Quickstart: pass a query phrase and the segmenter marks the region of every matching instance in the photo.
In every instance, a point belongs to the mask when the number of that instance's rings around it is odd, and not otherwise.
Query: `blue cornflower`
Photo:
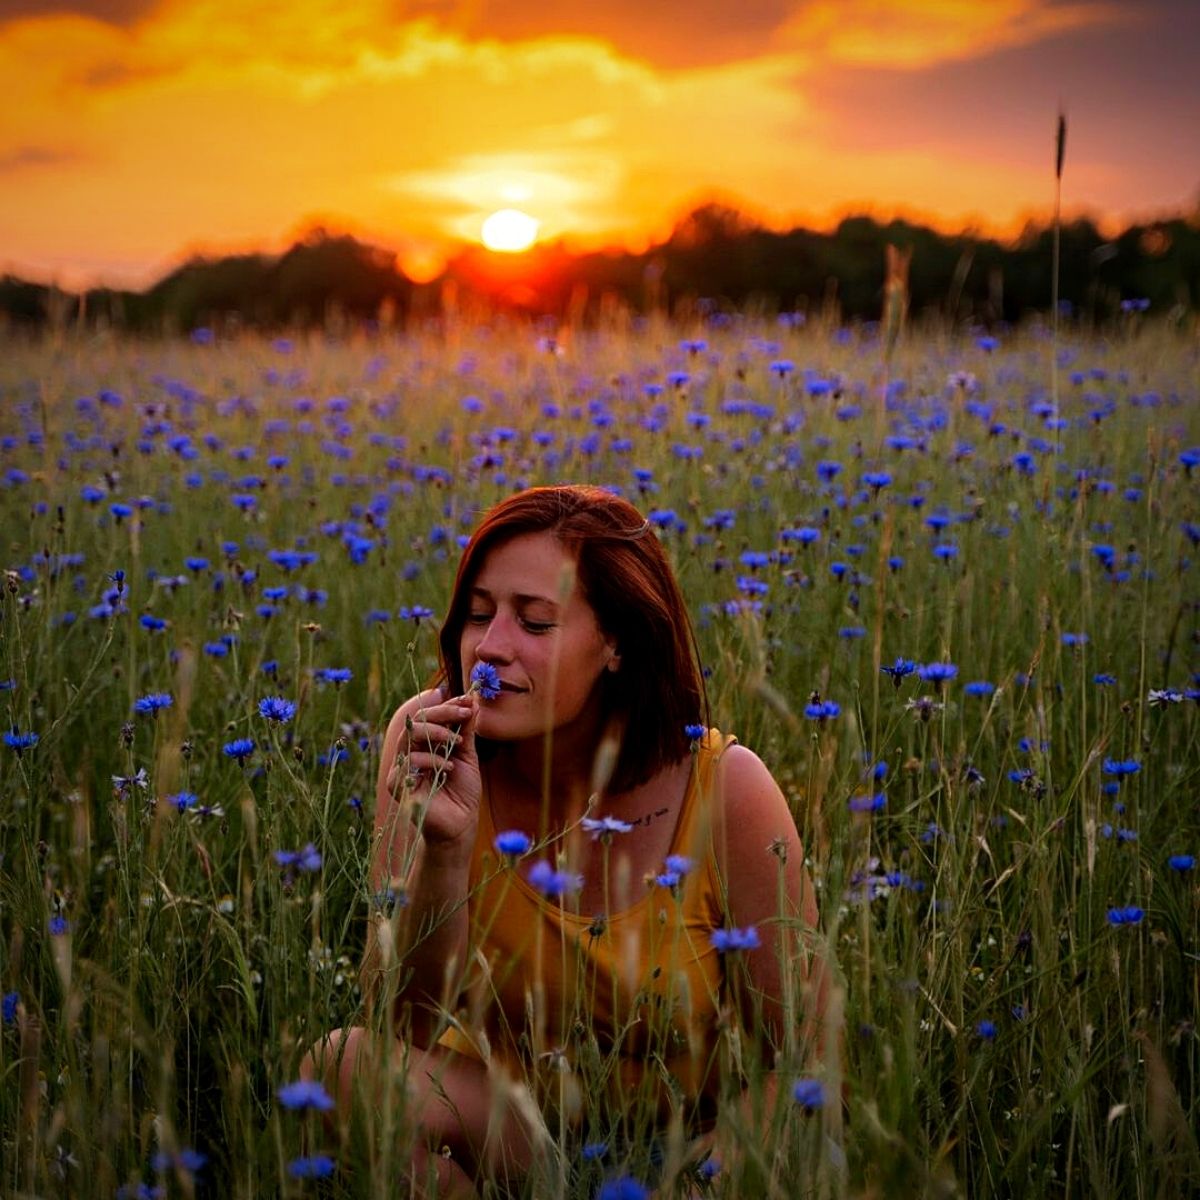
[[[309,1179],[324,1178],[330,1176],[335,1171],[335,1161],[327,1155],[315,1155],[306,1157],[299,1157],[290,1161],[287,1165],[289,1175],[297,1179]]]
[[[314,674],[319,682],[332,683],[338,686],[349,681],[352,677],[352,671],[348,668],[318,668]]]
[[[16,990],[4,994],[0,1003],[0,1020],[6,1025],[15,1023],[21,995]]]
[[[1131,775],[1140,772],[1141,768],[1140,762],[1136,760],[1117,760],[1105,758],[1102,764],[1103,773],[1119,777]]]
[[[568,871],[558,871],[548,861],[542,860],[533,865],[529,870],[526,877],[530,885],[547,897],[559,897],[582,888],[582,876]]]
[[[988,696],[995,692],[995,685],[987,681],[974,681],[964,685],[964,694],[972,696]]]
[[[151,614],[146,613],[139,616],[139,624],[148,631],[155,632],[163,630],[167,624],[165,620]]]
[[[173,1154],[160,1151],[154,1154],[151,1159],[151,1166],[154,1171],[162,1173],[176,1168],[182,1169],[192,1175],[198,1172],[208,1161],[208,1156],[203,1153],[192,1148],[185,1147]]]
[[[326,1091],[322,1083],[315,1080],[299,1080],[280,1087],[277,1092],[277,1097],[283,1106],[291,1110],[302,1110],[313,1109],[319,1111],[331,1111],[335,1106],[335,1102]]]
[[[848,804],[850,812],[868,812],[881,811],[886,805],[886,795],[883,791],[878,793],[854,796],[850,798]]]
[[[632,824],[607,816],[599,818],[582,818],[581,825],[584,831],[591,834],[593,840],[604,839],[608,840],[615,834],[629,833],[633,828]]]
[[[803,545],[807,545],[816,542],[821,536],[819,529],[811,527],[799,527],[782,530],[780,536],[782,541],[796,541]]]
[[[1109,923],[1115,926],[1140,923],[1143,919],[1145,914],[1144,909],[1136,906],[1127,906],[1125,907],[1113,907],[1108,910],[1106,916]]]
[[[309,842],[301,850],[293,851],[278,850],[274,852],[274,858],[281,867],[288,868],[294,867],[302,872],[313,873],[319,871],[322,865],[322,856],[313,843]]]
[[[198,800],[197,794],[187,791],[180,792],[166,796],[166,801],[182,813],[194,807]]]
[[[888,674],[891,678],[894,686],[898,688],[903,678],[915,672],[917,667],[915,662],[898,656],[892,666],[885,665],[881,666],[881,672]]]
[[[683,855],[672,854],[665,857],[664,864],[668,872],[681,876],[686,875],[696,867],[693,859]]]
[[[281,697],[266,697],[259,702],[259,712],[262,717],[269,721],[282,724],[292,720],[296,711],[296,704]]]
[[[1186,854],[1178,854],[1168,857],[1167,864],[1170,869],[1180,872],[1190,871],[1195,867],[1196,859],[1194,855]]]
[[[632,1176],[625,1175],[605,1182],[601,1187],[597,1195],[597,1200],[648,1200],[651,1194],[648,1188]]]
[[[167,693],[156,693],[143,696],[135,700],[134,705],[135,712],[142,714],[154,715],[161,709],[173,706],[173,697]]]
[[[885,487],[891,484],[892,480],[890,473],[882,471],[864,473],[862,477],[862,482],[876,492]]]
[[[1181,692],[1173,688],[1163,688],[1161,689],[1151,689],[1148,694],[1147,702],[1150,707],[1161,707],[1171,704],[1182,703],[1184,698]]]
[[[691,743],[698,743],[705,734],[706,730],[704,725],[696,723],[684,725],[684,731],[685,735]]]
[[[415,624],[419,624],[421,620],[431,618],[435,615],[433,609],[422,605],[414,605],[410,607],[402,606],[398,611],[398,615],[401,620],[412,620]]]
[[[1099,686],[1110,686],[1116,684],[1117,680],[1115,676],[1109,673],[1098,673],[1093,676],[1093,683]]]
[[[923,681],[940,684],[954,678],[959,670],[955,664],[946,662],[937,662],[923,665],[919,667],[917,673]]]
[[[61,915],[55,915],[49,919],[48,926],[49,933],[53,936],[61,936],[66,934],[71,929],[68,920]]]
[[[10,730],[6,730],[3,735],[4,744],[15,750],[19,754],[24,750],[37,745],[40,738],[36,732],[30,731],[23,733],[14,725]]]
[[[840,704],[833,701],[813,701],[806,705],[804,712],[806,718],[820,722],[840,715]]]
[[[696,1170],[699,1177],[704,1181],[711,1181],[720,1173],[722,1164],[719,1159],[715,1155],[711,1154],[697,1166]]]
[[[515,857],[525,854],[529,849],[532,843],[530,837],[522,831],[516,830],[508,830],[498,833],[493,843],[496,850],[503,855]]]
[[[501,694],[501,679],[496,667],[490,663],[479,662],[472,669],[470,677],[471,683],[471,689],[477,691],[483,700],[493,700]]]
[[[1083,632],[1064,632],[1061,636],[1061,641],[1064,646],[1071,647],[1083,646],[1089,642],[1089,638],[1087,634]]]
[[[985,1041],[992,1041],[996,1038],[998,1030],[996,1024],[992,1021],[988,1019],[982,1019],[975,1025],[975,1031],[978,1037]]]
[[[734,952],[759,948],[761,943],[755,926],[748,926],[743,929],[734,928],[726,929],[715,929],[710,934],[710,942],[719,953]]]
[[[825,1089],[822,1081],[809,1077],[805,1077],[795,1081],[792,1088],[792,1097],[796,1104],[807,1112],[811,1112],[821,1109],[825,1103]]]
[[[244,763],[245,759],[252,755],[255,749],[255,743],[253,739],[247,738],[240,738],[225,744],[222,749],[227,757],[236,759],[240,765]]]
[[[581,1151],[581,1156],[584,1161],[593,1161],[601,1158],[607,1153],[608,1145],[605,1141],[585,1143]]]

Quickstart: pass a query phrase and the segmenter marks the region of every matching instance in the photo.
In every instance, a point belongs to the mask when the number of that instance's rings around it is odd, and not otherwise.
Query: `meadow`
[[[545,1162],[528,1194],[732,1196],[1176,1196],[1200,1189],[1200,804],[1200,590],[1200,351],[1195,338],[1130,312],[1125,323],[1093,333],[923,331],[886,356],[874,331],[788,317],[629,322],[563,334],[519,323],[441,323],[404,334],[276,339],[195,334],[175,341],[70,340],[6,345],[0,357],[0,500],[6,573],[0,639],[0,992],[0,1194],[35,1196],[402,1195],[411,1136],[399,1084],[341,1140],[316,1114],[287,1102],[303,1051],[325,1030],[364,1019],[357,973],[367,926],[397,900],[373,894],[366,872],[381,733],[392,710],[434,673],[437,630],[462,542],[488,505],[527,483],[590,482],[619,488],[644,511],[675,562],[696,626],[715,726],[734,732],[771,766],[792,804],[821,900],[821,949],[833,971],[846,1033],[822,1061],[760,1061],[730,1025],[726,1072],[743,1054],[749,1103],[722,1109],[721,1156],[700,1176],[668,1159],[654,1180],[639,1151],[546,1130]],[[777,1066],[783,1103],[761,1111],[766,1066]],[[592,1081],[567,1053],[585,1112]]]

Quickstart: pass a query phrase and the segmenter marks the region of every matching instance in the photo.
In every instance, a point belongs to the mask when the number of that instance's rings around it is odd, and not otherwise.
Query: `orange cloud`
[[[780,34],[780,43],[816,62],[834,62],[848,65],[917,69],[948,60],[970,58],[1001,49],[1030,44],[1061,33],[1126,19],[1127,15],[1116,4],[1083,0],[1055,5],[1043,0],[808,0],[787,20]]]

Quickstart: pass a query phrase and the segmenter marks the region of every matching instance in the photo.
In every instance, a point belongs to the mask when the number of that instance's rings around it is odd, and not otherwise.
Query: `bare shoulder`
[[[715,822],[718,850],[725,872],[731,918],[738,922],[756,922],[778,916],[778,889],[780,873],[791,904],[815,921],[815,901],[803,871],[804,855],[795,819],[780,786],[758,755],[738,743],[727,747],[720,760],[720,818]]]
[[[721,754],[719,795],[720,815],[717,825],[730,863],[757,860],[768,846],[782,841],[790,852],[799,849],[799,837],[794,817],[780,788],[769,769],[756,753],[743,745],[734,743]]]
[[[721,793],[726,816],[736,820],[749,818],[760,812],[777,814],[781,810],[790,816],[785,799],[779,786],[767,766],[755,752],[740,743],[733,743],[725,749],[720,758]]]

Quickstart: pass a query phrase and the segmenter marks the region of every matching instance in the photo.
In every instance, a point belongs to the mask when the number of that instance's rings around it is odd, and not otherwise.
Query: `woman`
[[[682,595],[657,538],[632,504],[598,488],[568,486],[523,490],[489,512],[465,549],[440,639],[441,681],[399,707],[386,733],[377,796],[373,884],[402,896],[395,919],[372,926],[364,971],[370,988],[385,995],[393,1064],[404,1062],[412,1108],[443,1184],[463,1184],[488,1168],[520,1176],[534,1161],[542,1118],[585,1139],[619,1140],[674,1121],[690,1133],[711,1124],[721,1080],[722,1007],[735,997],[770,1065],[774,1046],[798,1066],[799,1040],[814,1033],[819,1008],[813,976],[794,968],[804,932],[815,929],[817,912],[794,821],[774,779],[754,753],[701,724],[708,709]],[[334,1037],[340,1100],[379,1088],[372,1036],[358,1029]]]

